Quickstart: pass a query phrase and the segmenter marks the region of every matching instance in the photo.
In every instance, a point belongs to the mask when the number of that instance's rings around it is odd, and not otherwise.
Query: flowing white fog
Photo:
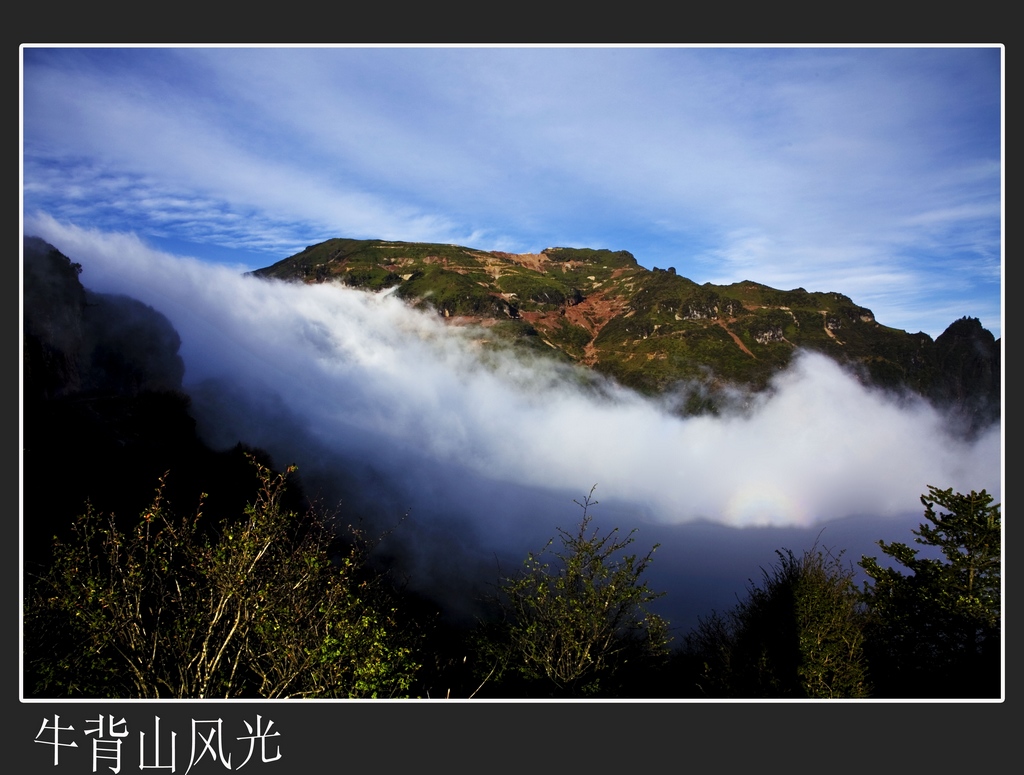
[[[346,516],[346,509],[396,529],[392,541],[415,585],[436,589],[494,579],[496,558],[503,568],[578,519],[576,505],[596,482],[595,523],[603,528],[635,529],[639,551],[661,541],[650,575],[653,588],[669,590],[661,608],[677,625],[688,629],[696,615],[730,606],[748,578],[756,578],[781,546],[801,551],[815,542],[842,549],[854,563],[878,539],[909,541],[922,515],[918,497],[930,484],[962,491],[986,489],[1001,500],[1001,440],[998,426],[970,443],[948,436],[941,416],[921,400],[895,400],[866,388],[824,356],[801,354],[766,394],[739,399],[733,415],[684,419],[631,392],[581,379],[572,370],[526,361],[474,343],[474,330],[447,325],[437,317],[413,311],[394,298],[327,285],[305,286],[253,279],[237,271],[155,252],[129,236],[86,232],[39,218],[25,227],[26,234],[37,234],[82,266],[81,282],[94,291],[132,295],[167,316],[181,336],[186,383],[201,432],[212,446],[229,447],[240,441],[267,449],[278,466],[296,462],[310,492]]]

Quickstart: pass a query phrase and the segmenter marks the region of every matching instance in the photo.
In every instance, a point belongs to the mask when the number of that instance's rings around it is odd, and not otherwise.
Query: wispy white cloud
[[[263,251],[339,235],[450,242],[523,252],[558,243],[631,250],[647,265],[674,266],[700,282],[746,279],[848,293],[887,323],[938,333],[950,322],[937,316],[947,306],[970,306],[998,333],[1000,312],[992,281],[1000,268],[999,49],[948,49],[442,48],[332,48],[28,51],[25,76],[26,206],[91,224]],[[109,179],[146,188],[145,194],[110,197]],[[880,289],[868,283],[882,277],[899,282]],[[60,174],[74,181],[62,191]]]
[[[471,329],[447,328],[438,318],[411,310],[398,299],[335,287],[269,283],[147,249],[135,236],[96,233],[42,218],[32,224],[39,233],[86,266],[81,278],[88,288],[133,295],[167,314],[181,334],[190,384],[213,378],[237,384],[239,390],[274,393],[329,448],[343,454],[351,426],[451,466],[542,488],[594,477],[623,498],[645,504],[663,522],[709,519],[735,525],[763,522],[800,525],[862,513],[881,515],[912,509],[925,485],[935,481],[998,487],[998,438],[971,445],[945,437],[944,419],[923,402],[899,401],[868,389],[825,357],[805,355],[767,393],[748,399],[749,411],[725,418],[679,419],[660,405],[609,384],[599,393],[580,390],[578,379],[545,361],[528,363],[494,354],[492,368],[485,368]],[[778,493],[781,500],[748,504],[739,494],[749,489]],[[258,438],[261,419],[248,419],[246,433]]]
[[[572,524],[571,500],[599,482],[604,527],[638,528],[664,542],[665,579],[692,571],[678,564],[688,553],[730,584],[725,605],[784,539],[811,542],[818,530],[842,518],[859,541],[846,549],[870,551],[871,541],[907,539],[928,484],[1001,494],[1001,438],[998,426],[971,443],[947,434],[942,417],[922,401],[900,400],[868,389],[827,359],[806,354],[765,393],[746,397],[747,409],[719,417],[679,418],[659,403],[607,384],[600,390],[584,389],[565,367],[481,351],[472,330],[447,327],[439,318],[412,310],[395,298],[329,285],[310,286],[257,280],[226,267],[155,251],[133,234],[87,230],[42,216],[29,220],[31,229],[83,266],[82,283],[95,291],[130,294],[166,314],[181,336],[187,383],[202,433],[218,447],[242,441],[268,449],[279,465],[295,462],[313,492],[331,498],[354,495],[341,485],[351,480],[383,510],[386,523],[410,508],[415,517],[409,544],[421,552],[433,531],[455,530],[457,542],[486,559],[538,548],[558,527]],[[417,581],[470,571],[469,554],[453,569],[449,542]],[[763,554],[743,565],[733,556],[748,540],[738,531],[770,527],[760,536]],[[737,529],[712,541],[695,529],[699,521]],[[673,588],[672,597],[686,597],[688,590]]]

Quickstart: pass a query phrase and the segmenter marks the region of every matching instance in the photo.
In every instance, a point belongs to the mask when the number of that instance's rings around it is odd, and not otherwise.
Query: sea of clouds
[[[682,418],[670,409],[671,400],[655,401],[563,365],[482,346],[474,328],[450,326],[435,315],[411,309],[395,297],[328,285],[305,285],[257,279],[239,269],[153,251],[133,235],[88,231],[40,215],[26,222],[25,234],[39,235],[84,268],[79,279],[89,290],[133,296],[167,316],[181,336],[186,386],[202,436],[217,448],[243,442],[267,449],[278,466],[296,463],[310,493],[345,518],[367,520],[375,530],[393,529],[388,543],[413,585],[446,596],[470,598],[485,580],[578,519],[578,504],[596,483],[595,525],[636,532],[638,550],[660,542],[651,581],[673,591],[661,605],[675,622],[689,627],[700,613],[730,605],[746,581],[774,560],[774,548],[807,549],[815,540],[859,558],[878,539],[910,541],[923,512],[918,498],[931,485],[1001,494],[1002,434],[998,425],[969,441],[952,434],[945,416],[922,400],[873,391],[823,355],[801,352],[762,394],[736,397],[735,408],[716,416]]]

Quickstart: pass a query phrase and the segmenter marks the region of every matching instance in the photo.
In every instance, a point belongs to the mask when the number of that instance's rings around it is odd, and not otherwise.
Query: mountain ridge
[[[677,274],[675,269],[643,268],[628,250],[552,247],[537,253],[515,254],[448,244],[338,238],[327,240],[250,274],[259,277],[306,283],[338,283],[366,291],[391,291],[413,306],[433,311],[453,324],[477,324],[498,342],[509,342],[590,368],[645,394],[662,394],[685,385],[688,395],[680,409],[685,415],[720,410],[730,387],[765,390],[774,374],[786,368],[799,348],[818,351],[855,370],[864,383],[898,392],[912,391],[953,412],[957,423],[974,432],[1000,417],[1000,343],[974,318],[962,317],[935,340],[921,331],[913,334],[878,323],[872,311],[837,291],[780,290],[748,279],[727,285],[701,284]]]

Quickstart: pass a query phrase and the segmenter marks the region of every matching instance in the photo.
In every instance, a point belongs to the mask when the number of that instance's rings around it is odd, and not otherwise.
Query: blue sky
[[[602,520],[660,545],[652,588],[670,590],[663,612],[680,627],[731,605],[781,545],[799,551],[816,544],[877,555],[877,539],[910,541],[927,485],[1003,493],[1002,425],[971,441],[953,437],[939,411],[869,390],[825,358],[803,355],[743,412],[683,419],[625,390],[597,400],[570,377],[513,361],[482,369],[472,334],[405,307],[396,298],[333,287],[264,283],[241,276],[331,237],[437,241],[519,253],[563,245],[630,250],[644,267],[670,267],[698,282],[758,281],[777,288],[844,292],[889,326],[936,335],[965,314],[1002,336],[1002,48],[379,47],[375,48],[23,48],[23,225],[83,265],[82,283],[93,291],[129,294],[165,314],[180,335],[190,406],[204,439],[218,450],[242,441],[268,451],[279,465],[297,464],[309,489],[331,500],[349,475],[384,516],[411,512],[406,541],[421,583],[466,589],[456,573],[492,572],[498,552],[515,564],[576,515],[575,501],[598,482]],[[461,562],[450,562],[455,535]]]
[[[968,314],[1001,337],[1002,50],[998,47],[822,48],[673,47],[27,48],[23,48],[23,208],[26,232],[47,216],[68,225],[105,233],[130,233],[158,250],[246,269],[259,268],[332,236],[446,242],[486,249],[531,253],[552,245],[630,250],[643,266],[669,267],[698,282],[728,283],[748,279],[784,289],[843,292],[874,311],[880,323],[936,336],[953,320]]]

